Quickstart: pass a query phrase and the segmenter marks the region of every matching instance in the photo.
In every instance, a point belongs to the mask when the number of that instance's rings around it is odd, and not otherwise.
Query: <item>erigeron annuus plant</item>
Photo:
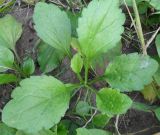
[[[39,2],[35,7],[33,18],[35,25],[34,27],[41,40],[42,40],[51,47],[63,54],[68,56],[71,60],[71,67],[79,80],[79,84],[66,84],[52,76],[43,75],[30,77],[21,81],[19,86],[13,90],[12,96],[12,100],[7,103],[2,112],[2,120],[5,124],[18,130],[16,134],[51,135],[59,131],[55,130],[53,133],[50,129],[54,127],[59,123],[69,107],[70,100],[74,92],[81,88],[88,90],[96,95],[96,106],[91,108],[96,110],[105,116],[111,118],[117,115],[124,114],[132,105],[132,100],[127,95],[121,92],[130,92],[133,90],[140,91],[146,85],[152,81],[152,77],[157,70],[158,66],[157,62],[148,56],[136,53],[128,54],[129,55],[123,54],[114,58],[109,64],[106,69],[104,75],[89,80],[89,69],[93,68],[93,62],[100,57],[114,48],[121,39],[121,35],[124,29],[123,25],[125,21],[125,16],[119,8],[119,2],[115,0],[94,0],[89,3],[88,7],[83,9],[82,14],[78,21],[77,36],[78,34],[77,43],[75,46],[77,51],[75,55],[72,56],[71,50],[71,46],[72,37],[70,20],[65,12],[60,10],[56,5]],[[98,129],[87,129],[87,125],[77,128],[77,135],[106,135],[111,133]],[[105,87],[99,90],[94,89],[92,85],[93,83],[101,80],[106,81],[109,85],[109,87]],[[84,76],[82,76],[82,69],[84,66]]]

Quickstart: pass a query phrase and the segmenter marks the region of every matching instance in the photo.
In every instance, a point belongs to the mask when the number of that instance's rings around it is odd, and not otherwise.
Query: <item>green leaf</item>
[[[156,46],[159,57],[160,57],[160,34],[158,34],[155,41]]]
[[[159,121],[160,121],[160,107],[154,110],[156,116]]]
[[[0,85],[9,83],[14,82],[16,82],[18,79],[15,75],[11,74],[0,74]]]
[[[6,125],[2,123],[0,123],[0,134],[3,135],[15,135],[16,131],[15,129],[11,128]]]
[[[82,116],[89,114],[90,108],[91,108],[89,104],[87,102],[83,101],[79,101],[76,107],[76,113]]]
[[[110,119],[111,118],[104,114],[97,114],[93,119],[93,124],[98,127],[103,127],[101,128],[105,127],[105,126],[109,121]]]
[[[72,121],[68,119],[61,120],[60,125],[63,125],[64,126],[63,128],[64,128],[64,131],[66,129],[68,130],[68,134],[67,135],[76,135],[76,130],[78,128],[78,125],[77,122],[75,123]],[[58,132],[59,132],[59,129],[58,129]],[[59,125],[58,126],[59,126]],[[59,128],[59,127],[58,127]],[[59,135],[59,134],[58,135]]]
[[[25,60],[22,66],[22,70],[25,75],[30,75],[34,73],[35,69],[35,67],[34,62],[32,58],[29,58]]]
[[[116,44],[120,41],[121,37],[122,32],[123,34],[124,29],[122,25],[124,24],[125,18],[124,14],[122,12],[120,8],[119,10],[119,1],[115,0],[94,0],[89,3],[89,4],[87,8],[82,11],[82,16],[79,20],[78,25],[79,26],[77,30],[79,38],[78,38],[80,45],[81,53],[87,57],[88,59],[92,59],[98,55],[106,52],[110,49],[116,46]]]
[[[108,132],[103,130],[97,129],[89,129],[83,128],[79,128],[75,131],[77,131],[77,135],[110,135],[112,134]]]
[[[7,48],[2,46],[0,46],[0,72],[2,72],[7,71],[7,70],[12,68],[14,61],[14,56],[12,52]]]
[[[92,61],[92,65],[95,70],[97,69],[98,71],[100,68],[104,70],[106,69],[106,65],[108,65],[108,62],[112,60],[117,56],[120,56],[122,53],[121,48],[122,50],[122,45],[120,41],[115,47],[111,49],[106,53],[102,54],[98,56],[94,59]]]
[[[144,87],[145,88],[141,91],[145,99],[151,102],[154,102],[157,98],[157,94],[155,89],[152,83],[148,85]]]
[[[71,60],[71,66],[72,70],[76,73],[80,73],[82,69],[83,65],[83,60],[80,55],[81,54],[76,53],[78,54],[75,54]]]
[[[70,51],[71,33],[71,26],[70,21],[67,15],[64,11],[62,11],[56,6],[52,4],[42,3],[44,2],[40,2],[36,4],[34,12],[33,18],[35,25],[35,27],[34,27],[37,32],[38,36],[46,43],[55,48],[69,55]]]
[[[6,16],[0,19],[0,40],[1,46],[4,46],[10,49],[15,50],[15,46],[17,41],[20,37],[22,33],[22,24],[21,24],[18,22],[17,22],[15,18],[10,15],[6,15]]]
[[[5,3],[5,0],[0,0],[0,5]]]
[[[132,6],[132,0],[125,0],[128,6]],[[139,3],[144,1],[149,2],[151,0],[136,0],[136,3],[139,4]],[[124,0],[120,0],[122,1],[122,4],[124,4]]]
[[[17,130],[16,135],[58,135],[50,130],[43,130],[45,129],[42,130],[37,133],[32,133],[34,134],[30,133],[25,133],[22,131],[18,131]]]
[[[158,0],[150,0],[150,5],[152,5],[156,10],[160,10],[160,1]]]
[[[61,62],[65,56],[63,52],[61,52],[58,50],[54,48],[43,42],[40,42],[39,46],[38,47],[38,62],[40,65],[40,70],[45,73],[51,72],[53,70],[59,66],[60,66]]]
[[[160,66],[155,74],[154,73],[154,78],[157,84],[160,86]]]
[[[147,13],[147,11],[149,7],[149,6],[148,2],[141,2],[138,4],[138,8],[139,14],[143,14]]]
[[[67,129],[65,124],[64,123],[60,123],[59,125],[58,123],[57,134],[58,135],[68,135],[68,129]],[[69,126],[69,125],[68,124],[68,126]]]
[[[73,37],[71,43],[72,48],[77,51],[78,50],[80,50],[79,43],[78,39]]]
[[[61,117],[63,117],[65,113],[68,108],[70,97],[70,91],[67,91],[65,85],[61,82],[55,78],[50,76],[32,76],[31,78],[25,79],[20,82],[20,87],[18,87],[13,91],[12,96],[13,99],[4,107],[2,114],[2,121],[7,124],[7,125],[29,133],[34,132],[36,132],[42,129],[42,128],[49,129],[60,121]]]
[[[80,12],[76,13],[72,13],[72,12],[68,10],[67,13],[67,14],[69,18],[71,23],[72,35],[73,37],[77,37],[78,36],[77,33],[76,28],[77,30],[78,24],[78,18],[80,17],[81,13]]]
[[[138,102],[133,102],[132,107],[133,109],[146,112],[150,112],[155,109],[158,107],[156,106],[155,106],[151,105],[153,106],[142,103]]]
[[[130,108],[132,104],[132,100],[126,95],[121,93],[117,90],[109,88],[104,88],[100,90],[96,96],[96,101],[97,107],[101,112],[110,116],[115,115],[127,113],[125,112]]]
[[[139,55],[136,53],[126,55],[124,54],[115,58],[109,65],[106,70],[105,74],[106,78],[106,80],[111,86],[111,87],[119,89],[122,91],[141,90],[143,89],[145,85],[149,84],[152,80],[152,76],[154,75],[158,68],[158,63],[154,60],[152,59],[148,56]]]

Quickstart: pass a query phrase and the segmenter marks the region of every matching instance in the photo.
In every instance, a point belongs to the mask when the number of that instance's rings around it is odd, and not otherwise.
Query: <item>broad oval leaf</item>
[[[83,128],[79,128],[75,131],[77,131],[77,135],[110,135],[112,134],[108,132],[103,130],[97,129],[89,129]]]
[[[65,56],[65,54],[64,53],[59,51],[59,50],[54,48],[43,42],[39,42],[41,43],[38,46],[38,62],[40,66],[40,70],[45,73],[51,72],[53,70],[59,66],[60,66],[60,65],[62,61]]]
[[[3,123],[0,123],[0,134],[3,135],[15,135],[16,131],[15,129],[9,127]]]
[[[13,91],[12,96],[13,99],[4,107],[2,114],[2,121],[8,125],[9,126],[28,132],[28,133],[40,131],[42,129],[48,129],[50,128],[59,122],[61,118],[65,113],[68,108],[70,97],[70,91],[67,91],[67,90],[64,84],[55,78],[50,76],[33,76],[29,78],[21,81],[20,83],[20,87],[18,87]]]
[[[80,46],[81,53],[87,57],[89,59],[91,59],[97,55],[100,54],[107,52],[110,49],[116,46],[116,43],[120,41],[121,37],[122,32],[123,34],[124,29],[122,25],[124,24],[125,18],[124,14],[122,12],[120,8],[119,10],[119,1],[115,0],[94,0],[89,3],[89,4],[87,8],[82,11],[82,16],[83,17],[79,18],[78,25],[78,29],[77,29]]]
[[[82,69],[83,65],[83,60],[80,55],[81,54],[76,53],[78,54],[75,54],[71,60],[71,66],[72,70],[76,73],[80,73]]]
[[[14,56],[12,52],[7,48],[2,46],[0,46],[0,72],[3,72],[7,70],[12,68],[14,61]]]
[[[34,27],[37,32],[38,36],[46,43],[53,47],[62,51],[67,54],[71,53],[70,52],[71,33],[71,26],[70,21],[67,15],[64,11],[62,11],[56,6],[52,4],[42,3],[44,2],[39,2],[35,7],[33,18],[35,25],[35,27]]]
[[[15,50],[15,46],[17,41],[20,37],[22,33],[22,24],[16,21],[16,19],[10,15],[6,15],[6,16],[0,19],[0,27],[1,25],[0,30],[0,46],[4,46],[13,50]]]
[[[152,59],[148,56],[138,55],[137,53],[133,53],[128,55],[123,54],[123,55],[117,57],[110,63],[105,72],[106,80],[111,86],[111,87],[119,89],[122,91],[141,90],[143,89],[145,85],[149,84],[152,80],[152,76],[154,75],[158,68],[158,63],[154,60]]]
[[[114,89],[108,88],[104,88],[100,90],[96,96],[96,101],[97,107],[101,112],[110,116],[126,113],[126,111],[130,108],[132,104],[132,100],[125,94],[120,93],[120,91]]]
[[[14,74],[0,74],[0,85],[9,83],[18,81],[17,75],[16,77]]]

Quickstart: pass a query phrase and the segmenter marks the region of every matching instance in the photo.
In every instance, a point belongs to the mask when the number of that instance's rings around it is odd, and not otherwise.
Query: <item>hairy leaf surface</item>
[[[121,9],[119,9],[119,1],[115,0],[94,0],[89,3],[89,4],[87,8],[82,11],[82,16],[83,17],[79,18],[78,25],[78,29],[77,29],[80,45],[81,52],[89,59],[91,59],[99,54],[105,53],[106,52],[110,49],[116,46],[116,43],[120,41],[121,37],[121,33],[122,34],[124,29],[123,26],[122,26],[125,20],[125,16],[122,13]]]
[[[117,57],[111,62],[107,68],[105,73],[107,82],[114,88],[115,88],[119,89],[123,91],[140,90],[144,88],[144,84],[145,85],[149,84],[152,80],[152,76],[154,75],[158,68],[158,63],[154,60],[147,56],[138,55],[137,53],[131,53],[133,54],[125,55],[126,54]]]
[[[68,54],[70,50],[71,34],[71,26],[70,21],[67,15],[64,11],[62,11],[56,6],[52,4],[42,3],[44,2],[39,2],[35,7],[33,18],[35,25],[35,30],[36,30],[39,37],[45,42],[51,46],[59,50]]]
[[[21,24],[18,22],[17,22],[15,18],[10,15],[6,15],[6,16],[0,19],[0,46],[4,46],[13,50],[15,50],[15,46],[17,41],[20,37],[22,33],[22,24]]]
[[[2,118],[3,122],[10,126],[20,130],[23,130],[30,133],[32,132],[36,132],[42,129],[43,128],[48,129],[50,128],[59,122],[62,116],[64,116],[65,112],[67,109],[69,104],[70,96],[70,91],[67,91],[65,85],[61,82],[53,77],[49,76],[34,76],[29,78],[22,81],[21,80],[20,86],[15,89],[12,94],[12,98],[13,98],[4,108],[2,114]]]
[[[117,90],[109,88],[104,88],[100,90],[96,96],[96,99],[97,107],[101,112],[111,116],[114,115],[126,113],[126,111],[130,108],[132,104],[132,100],[126,95],[121,93]]]

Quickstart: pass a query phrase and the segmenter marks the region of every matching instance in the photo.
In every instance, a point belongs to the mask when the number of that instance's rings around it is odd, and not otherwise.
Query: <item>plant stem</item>
[[[97,91],[91,87],[87,85],[84,86],[93,92],[93,93],[97,94]]]
[[[141,44],[143,53],[145,55],[147,55],[146,46],[145,47],[145,42],[143,34],[142,27],[139,14],[136,2],[135,0],[132,0],[133,8],[135,14],[136,24],[137,34]]]
[[[136,31],[136,33],[138,33],[137,30],[135,23],[130,11],[126,2],[126,0],[124,0],[124,3],[128,12],[129,15],[133,25]]]
[[[104,80],[105,78],[104,74],[103,76],[100,76],[94,79],[89,82],[88,83],[88,84],[92,84],[98,81]]]
[[[20,64],[21,64],[21,60],[18,54],[17,55],[17,51],[14,49],[16,48],[12,49],[15,55],[17,60],[19,63]]]
[[[14,63],[14,70],[20,75],[18,76],[25,77],[26,77],[22,71],[22,70],[19,65],[20,64]]]
[[[86,62],[85,69],[85,85],[87,85],[88,79],[88,72],[89,66],[88,62]]]
[[[87,88],[85,95],[84,101],[87,101],[88,94],[89,92]]]
[[[77,76],[80,82],[81,82],[82,84],[83,80],[81,76],[80,73],[77,73]]]
[[[70,60],[72,59],[72,52],[71,54],[70,50],[66,50],[66,53]]]

